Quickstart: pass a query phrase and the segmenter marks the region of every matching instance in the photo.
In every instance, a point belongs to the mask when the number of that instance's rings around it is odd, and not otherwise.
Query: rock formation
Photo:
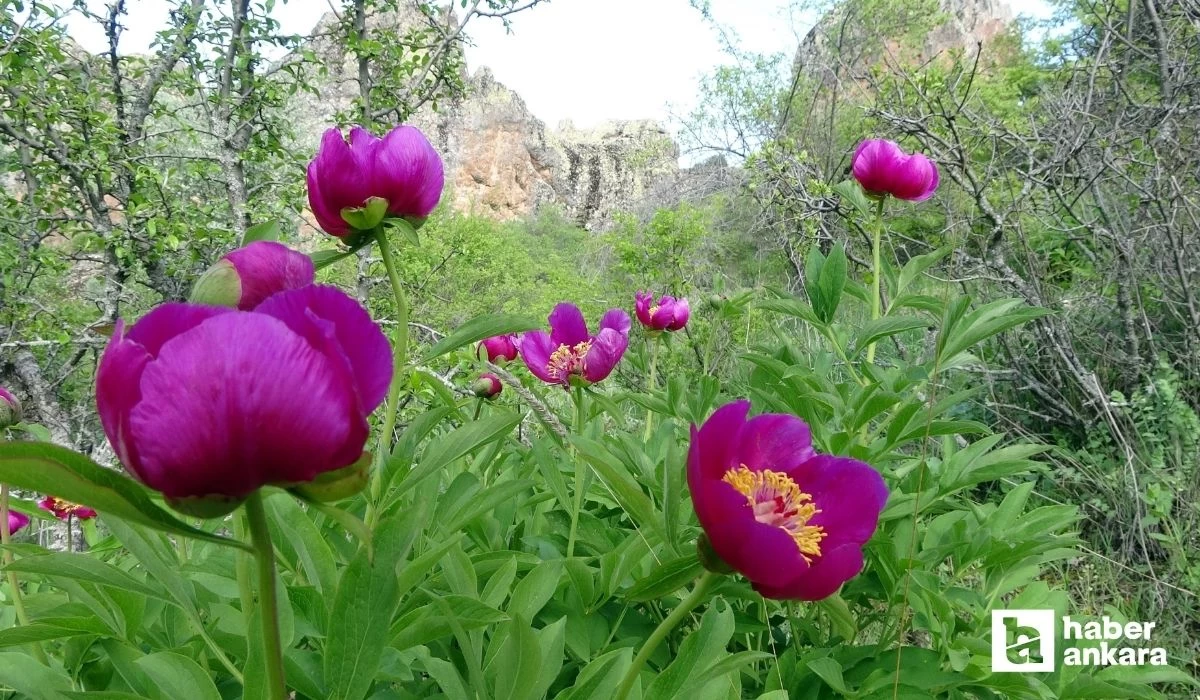
[[[496,80],[489,69],[482,66],[466,79],[467,93],[463,98],[440,103],[436,111],[424,106],[409,120],[425,132],[446,161],[449,200],[457,210],[482,214],[500,220],[524,217],[542,206],[557,206],[567,218],[590,230],[605,228],[615,212],[630,209],[662,180],[677,174],[679,149],[665,129],[652,121],[621,121],[605,123],[591,129],[577,129],[567,121],[552,130],[533,115],[517,94]],[[334,19],[330,14],[319,23],[308,46],[326,72],[312,78],[318,87],[318,95],[304,95],[293,124],[303,148],[314,148],[321,133],[339,111],[347,110],[358,93],[356,61],[335,38]],[[402,16],[390,15],[371,18],[372,25],[387,22],[403,25],[423,20],[415,10]]]

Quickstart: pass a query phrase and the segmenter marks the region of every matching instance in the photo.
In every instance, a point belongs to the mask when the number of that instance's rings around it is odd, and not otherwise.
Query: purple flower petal
[[[309,207],[317,221],[319,227],[327,233],[339,237],[343,236],[349,232],[349,226],[340,214],[340,210],[324,196],[320,186],[320,178],[315,158],[307,167],[306,179],[309,202]]]
[[[588,341],[590,338],[584,317],[579,308],[572,304],[564,302],[554,307],[548,318],[551,330],[550,339],[555,348],[561,345],[573,346]]]
[[[640,323],[648,328],[651,324],[651,317],[649,310],[653,303],[653,298],[651,294],[641,291],[635,292],[635,313]]]
[[[592,342],[585,358],[583,375],[585,380],[591,383],[595,383],[607,378],[623,356],[628,344],[627,336],[612,328],[604,328]]]
[[[241,496],[266,483],[308,482],[319,473],[347,466],[361,455],[368,429],[344,366],[315,350],[311,344],[279,320],[260,313],[233,313],[212,318],[163,345],[157,358],[146,366],[141,379],[142,397],[129,416],[132,437],[139,447],[140,476],[147,485],[174,498],[213,494]]]
[[[24,514],[16,511],[10,510],[8,513],[8,527],[10,535],[14,534],[28,525],[31,519]]]
[[[383,139],[376,153],[376,171],[381,180],[380,196],[387,198],[389,203],[388,212],[394,215],[421,218],[427,217],[437,205],[444,187],[444,167],[440,157],[421,131],[411,126],[402,125],[395,128]]]
[[[796,416],[785,414],[762,414],[747,421],[738,434],[734,451],[741,463],[753,470],[770,470],[780,472],[789,472],[813,457],[811,432],[807,424]]]
[[[619,308],[614,308],[607,311],[601,319],[598,332],[601,332],[606,329],[612,329],[624,335],[628,335],[632,326],[632,322],[627,312]]]
[[[828,455],[816,455],[788,472],[803,492],[810,494],[820,511],[808,522],[812,525],[822,526],[827,534],[821,548],[836,548],[847,543],[861,545],[870,539],[877,526],[879,516],[887,501],[888,491],[882,476],[871,466],[848,457]]]
[[[525,333],[518,342],[518,348],[522,359],[530,371],[541,380],[548,383],[559,383],[560,380],[550,375],[548,371],[549,357],[558,346],[552,342],[551,337],[544,331],[536,330]]]
[[[752,579],[753,587],[765,597],[775,599],[788,599],[814,601],[823,599],[833,594],[847,581],[861,572],[864,563],[861,548],[855,545],[846,545],[827,552],[806,571],[797,576],[794,580],[780,585],[776,585]]]
[[[749,400],[740,400],[726,404],[713,413],[698,431],[693,425],[692,448],[697,457],[696,468],[698,477],[713,480],[720,480],[729,469],[739,466],[737,457],[734,452],[737,434],[745,423],[750,407]],[[689,482],[691,478],[689,470]]]
[[[277,292],[311,285],[315,278],[315,267],[310,257],[275,241],[258,241],[228,253],[224,258],[232,264],[237,272],[241,287],[238,309],[252,310],[268,297]]]
[[[355,300],[334,286],[311,285],[295,290],[276,294],[258,307],[257,312],[269,315],[284,321],[292,330],[309,340],[318,349],[322,348],[324,330],[323,326],[331,327],[338,345],[348,362],[354,377],[354,383],[365,413],[370,413],[384,401],[393,375],[391,349],[386,337],[364,308]]]
[[[145,367],[152,358],[144,347],[124,337],[124,323],[118,319],[113,335],[100,360],[96,375],[96,396],[97,408],[103,429],[120,462],[137,477],[144,481],[137,457],[135,446],[130,439],[129,416],[133,408],[141,398],[140,380]]]
[[[124,339],[142,346],[151,357],[156,357],[162,345],[183,332],[190,330],[209,318],[223,314],[236,313],[233,309],[194,304],[176,303],[167,303],[156,307],[140,319],[131,327]]]
[[[690,306],[687,298],[683,298],[676,301],[672,322],[668,325],[667,330],[674,331],[680,330],[685,327],[690,317]]]

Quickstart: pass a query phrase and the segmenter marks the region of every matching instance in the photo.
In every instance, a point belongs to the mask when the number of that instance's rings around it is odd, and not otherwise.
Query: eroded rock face
[[[437,112],[424,106],[409,121],[423,130],[446,161],[448,198],[456,209],[504,220],[528,216],[542,206],[555,206],[578,225],[593,230],[606,228],[615,212],[631,208],[661,181],[677,174],[679,150],[666,130],[653,121],[622,121],[605,123],[591,129],[578,129],[568,122],[552,130],[531,113],[520,96],[496,80],[489,68],[481,67],[465,80],[468,88],[465,98],[441,103]],[[304,95],[297,106],[294,124],[303,148],[315,148],[322,130],[332,123],[337,112],[347,110],[358,93],[357,63],[332,36],[333,17],[326,17],[315,30],[309,46],[327,70],[326,75],[312,78],[318,83],[319,96]],[[423,21],[419,15],[375,17],[371,23]]]

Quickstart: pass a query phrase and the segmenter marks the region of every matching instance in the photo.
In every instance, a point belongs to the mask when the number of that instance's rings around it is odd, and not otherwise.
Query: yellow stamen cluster
[[[585,362],[587,354],[591,346],[591,341],[584,341],[572,346],[562,344],[550,355],[547,365],[547,372],[553,379],[561,379],[572,374],[582,374],[586,366]]]
[[[826,535],[822,526],[807,525],[812,517],[821,512],[812,501],[812,496],[800,490],[798,486],[787,474],[770,470],[752,470],[742,465],[725,473],[722,480],[732,486],[746,497],[757,521],[785,530],[792,538],[806,562],[812,563],[812,557],[821,555],[820,543]]]

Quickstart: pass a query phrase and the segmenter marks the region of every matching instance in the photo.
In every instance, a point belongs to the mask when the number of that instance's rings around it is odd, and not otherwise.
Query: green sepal
[[[324,503],[338,501],[361,492],[368,484],[373,453],[365,451],[359,460],[349,466],[319,474],[310,482],[291,485],[290,490],[302,499]]]
[[[709,539],[705,533],[701,533],[697,541],[697,555],[701,564],[705,569],[714,573],[725,575],[733,573],[734,569],[725,562],[714,550]]]
[[[241,287],[240,278],[236,269],[228,260],[220,260],[205,271],[194,285],[189,301],[193,303],[236,308],[241,298]]]
[[[165,503],[174,510],[185,515],[202,519],[210,519],[224,517],[238,508],[244,501],[246,497],[236,497],[217,494],[203,496],[194,496],[179,498],[164,497]]]
[[[380,197],[371,197],[365,203],[363,207],[353,208],[348,207],[341,210],[341,216],[348,225],[359,231],[370,231],[377,227],[384,219],[387,213],[388,201]]]

